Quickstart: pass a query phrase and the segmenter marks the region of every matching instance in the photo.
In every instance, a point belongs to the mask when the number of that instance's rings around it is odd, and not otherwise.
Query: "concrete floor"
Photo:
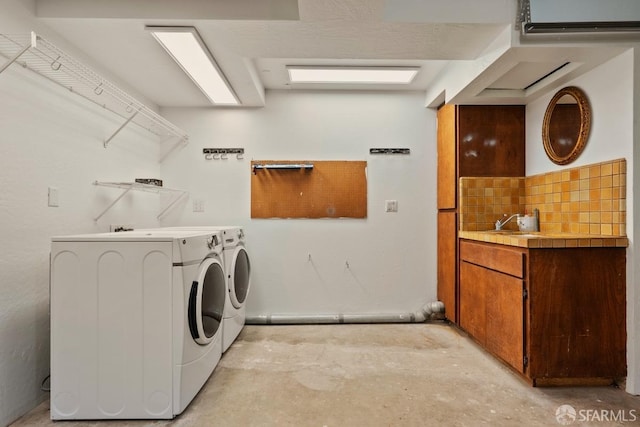
[[[223,358],[204,387],[184,413],[172,421],[145,421],[55,422],[56,426],[295,426],[559,426],[555,411],[562,405],[571,405],[579,413],[573,425],[640,425],[640,396],[632,396],[614,387],[572,388],[532,388],[452,327],[442,324],[427,324],[287,326],[247,326]],[[48,400],[17,421],[12,426],[50,426]],[[618,417],[622,422],[605,422],[599,414]],[[590,423],[579,422],[581,415],[589,417]]]

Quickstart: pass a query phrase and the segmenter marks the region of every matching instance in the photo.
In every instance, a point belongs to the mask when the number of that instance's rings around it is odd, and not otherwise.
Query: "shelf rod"
[[[95,218],[95,221],[98,221],[104,214],[130,191],[134,187],[130,187],[126,189],[110,204]]]
[[[315,167],[313,164],[257,164],[253,166],[254,172],[258,169],[266,169],[287,170],[298,170],[300,169],[311,170]]]
[[[139,112],[141,110],[137,110],[107,139],[105,140],[103,144],[104,148],[108,148],[107,147],[110,142],[117,134],[121,132],[123,128],[127,126],[135,117]]]

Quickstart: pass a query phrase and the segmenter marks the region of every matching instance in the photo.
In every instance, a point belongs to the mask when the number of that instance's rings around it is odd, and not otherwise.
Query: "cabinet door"
[[[486,348],[509,364],[520,372],[524,372],[524,317],[523,280],[508,275],[490,270],[486,270],[487,285],[486,290],[488,297],[486,311]]]
[[[460,326],[464,329],[489,351],[523,373],[524,368],[524,323],[523,280],[506,274],[463,261],[460,265]]]
[[[530,310],[530,375],[537,381],[546,378],[613,378],[626,376],[626,344],[627,340],[626,325],[626,248],[592,248],[530,249],[530,293],[529,298]]]
[[[482,345],[486,346],[486,291],[487,283],[491,280],[486,276],[490,270],[465,262],[460,262],[459,298],[460,309],[459,310],[459,325]]]
[[[455,212],[449,211],[438,212],[437,262],[437,296],[439,301],[443,302],[445,309],[445,316],[452,322],[457,323],[456,285],[457,247],[457,216]]]
[[[437,117],[438,121],[437,132],[437,205],[438,209],[452,209],[456,208],[457,181],[456,172],[456,106],[452,105],[444,105],[438,110]]]
[[[458,160],[459,176],[525,176],[525,106],[458,106],[458,133],[457,137],[459,149]]]

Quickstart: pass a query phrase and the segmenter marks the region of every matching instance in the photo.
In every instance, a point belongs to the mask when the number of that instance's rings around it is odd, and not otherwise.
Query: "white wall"
[[[640,251],[636,250],[632,243],[628,252],[628,277],[627,307],[629,343],[628,353],[629,368],[627,383],[627,391],[636,394],[640,394],[640,267]],[[633,65],[634,73],[633,89],[634,103],[634,117],[633,126],[634,130],[633,147],[633,165],[640,165],[640,140],[640,121],[637,117],[640,113],[640,56],[635,48]],[[627,209],[632,211],[628,216],[628,232],[634,242],[640,242],[640,215],[632,215],[633,212],[640,212],[640,197],[635,197],[627,203]],[[637,169],[633,168],[628,171],[627,186],[627,192],[635,196],[640,188],[640,174]]]
[[[49,373],[49,253],[51,235],[107,231],[110,223],[125,223],[143,226],[158,226],[156,216],[160,202],[156,194],[129,194],[97,223],[93,219],[120,191],[92,185],[94,180],[113,181],[129,181],[137,177],[155,177],[159,176],[158,143],[145,131],[125,130],[113,140],[108,149],[103,148],[102,141],[123,123],[107,112],[40,77],[14,65],[0,74],[0,221],[2,225],[2,244],[0,248],[0,426],[5,426],[49,396],[39,390],[41,382]],[[60,207],[47,207],[47,190],[50,185],[59,189]]]
[[[640,307],[638,291],[640,284],[640,256],[635,249],[636,235],[640,228],[634,210],[635,191],[634,182],[635,178],[634,161],[634,141],[637,137],[634,127],[634,118],[638,113],[639,100],[631,89],[635,87],[634,64],[634,50],[630,50],[621,55],[566,84],[580,87],[587,93],[592,109],[592,124],[590,136],[584,151],[575,162],[565,167],[575,167],[624,157],[627,161],[627,234],[629,238],[629,247],[627,251],[627,323],[628,345],[628,368],[627,391],[640,395]],[[526,155],[526,175],[533,175],[564,168],[551,162],[544,151],[541,138],[542,123],[546,107],[555,90],[527,106]]]
[[[578,86],[586,92],[592,108],[592,124],[589,140],[582,154],[571,164],[563,167],[552,163],[548,158],[543,148],[541,135],[542,123],[546,107],[551,98],[560,87],[553,89],[546,95],[529,104],[526,111],[526,172],[528,176],[569,167],[575,167],[620,158],[626,158],[628,162],[632,162],[632,153],[634,105],[633,95],[630,89],[633,85],[633,52],[630,50],[625,53],[596,68],[563,86]]]
[[[163,115],[190,134],[190,145],[164,163],[161,169],[166,181],[177,187],[190,189],[192,198],[205,200],[205,213],[193,213],[191,204],[169,216],[165,222],[185,225],[236,224],[245,226],[253,269],[252,288],[247,307],[248,315],[285,314],[394,313],[415,311],[425,303],[436,299],[436,174],[435,113],[423,107],[423,95],[419,93],[309,92],[272,91],[267,93],[266,107],[262,109],[163,109]],[[250,160],[368,160],[368,217],[364,219],[250,219],[250,164]],[[201,153],[204,147],[241,147],[245,149],[245,159],[206,161]],[[374,147],[407,147],[412,150],[409,156],[371,156],[368,149]],[[385,199],[398,199],[399,213],[384,213]]]

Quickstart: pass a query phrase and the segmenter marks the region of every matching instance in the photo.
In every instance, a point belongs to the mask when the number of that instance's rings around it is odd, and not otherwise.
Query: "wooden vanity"
[[[615,159],[574,168],[563,168],[531,176],[525,176],[525,132],[526,112],[524,106],[465,106],[445,105],[438,110],[438,239],[438,299],[444,303],[446,319],[466,331],[477,343],[510,366],[533,385],[578,385],[609,384],[626,375],[626,219],[626,196],[627,168],[625,159]],[[587,140],[591,114],[588,103],[577,88],[569,87],[558,92],[547,109],[543,131],[545,150],[553,162],[559,165],[569,164],[579,153]],[[556,103],[566,95],[575,98],[579,111],[579,125],[574,126],[576,145],[566,152],[553,144],[557,129]],[[503,232],[482,231],[492,229],[496,222],[517,213],[527,213],[539,208],[541,233],[519,233],[511,222]]]
[[[612,239],[610,246],[591,247],[578,240],[575,246],[551,247],[540,242],[523,245],[499,244],[461,238],[459,248],[459,324],[477,343],[509,365],[535,386],[560,385],[595,385],[610,384],[616,379],[626,376],[626,329],[625,274],[626,252],[620,240]]]

